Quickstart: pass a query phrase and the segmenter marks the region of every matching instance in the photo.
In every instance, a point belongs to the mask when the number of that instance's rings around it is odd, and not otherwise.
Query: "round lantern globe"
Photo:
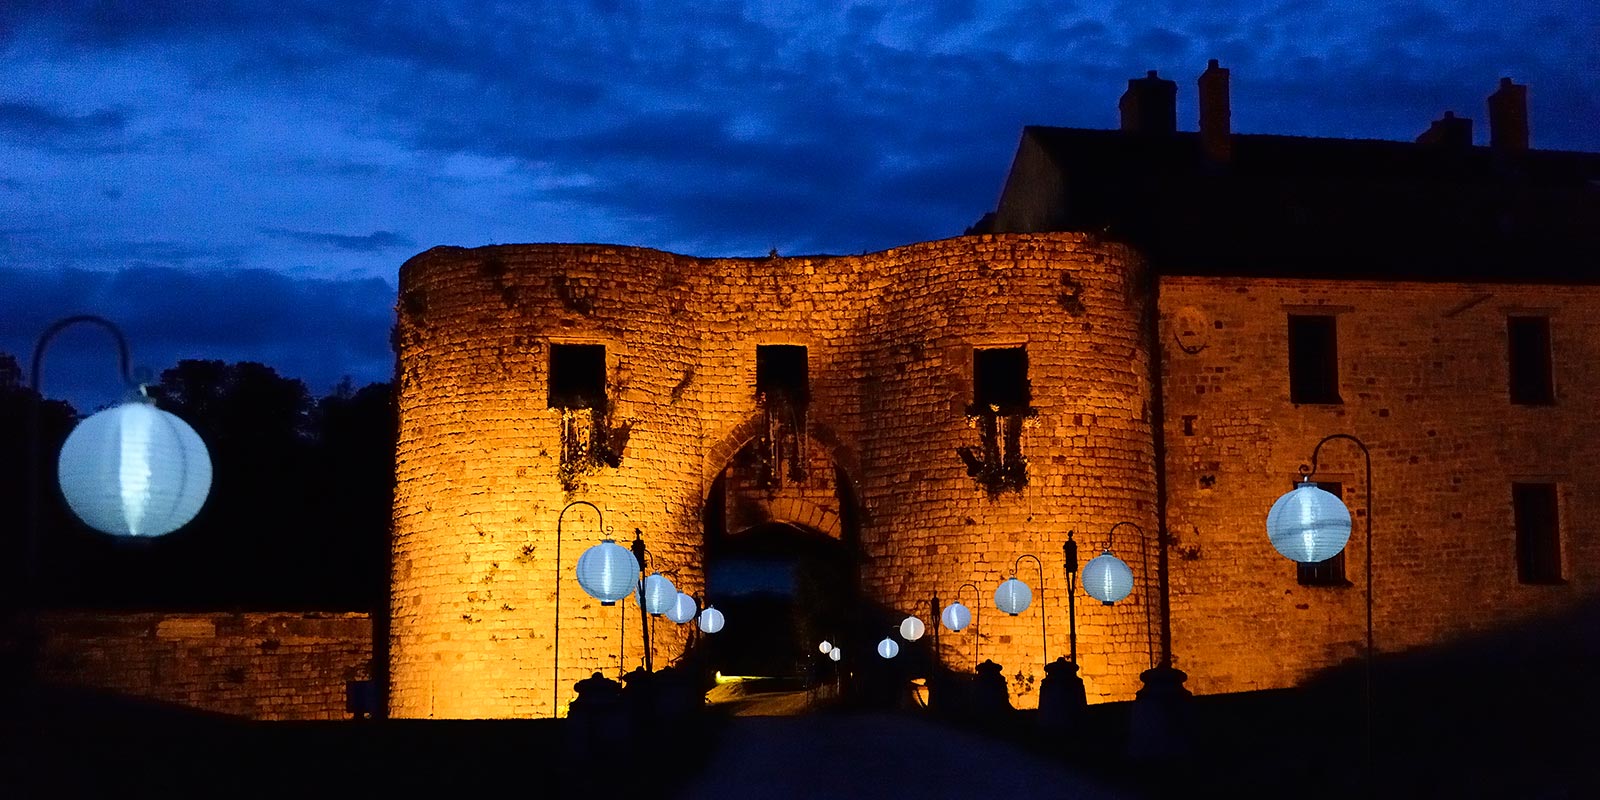
[[[885,659],[891,659],[898,655],[899,649],[899,645],[894,641],[892,637],[887,637],[880,641],[877,647],[877,651],[880,656]]]
[[[714,634],[718,632],[723,628],[725,620],[723,613],[712,607],[708,607],[699,615],[698,624],[701,631],[708,634]]]
[[[1133,579],[1131,570],[1127,564],[1118,558],[1109,550],[1104,550],[1102,554],[1089,561],[1082,570],[1082,583],[1085,593],[1109,606],[1131,594]]]
[[[671,607],[665,612],[667,617],[675,623],[682,624],[694,619],[698,610],[696,602],[690,595],[683,593],[678,593]]]
[[[601,601],[602,605],[612,605],[632,593],[639,571],[639,564],[631,552],[610,539],[606,539],[587,549],[579,558],[576,569],[578,582],[587,594]]]
[[[834,647],[829,651],[828,656],[831,660],[837,662],[841,660],[842,652],[840,648]]]
[[[909,616],[900,623],[899,632],[902,638],[909,642],[913,642],[919,640],[923,635],[925,631],[925,625],[920,619],[914,616]]]
[[[158,537],[178,529],[194,518],[206,500],[212,478],[212,465],[205,444],[187,423],[145,401],[130,401],[90,416],[74,428],[61,449],[57,478],[71,510],[90,527],[107,534],[128,537]]]
[[[818,644],[818,648],[819,652],[825,655],[830,653],[835,648],[828,640],[824,640]]]
[[[997,589],[995,595],[995,605],[1009,615],[1015,616],[1028,609],[1031,604],[1031,589],[1023,582],[1013,577],[1003,582]]]
[[[959,632],[970,624],[972,616],[968,608],[959,602],[953,602],[945,607],[941,614],[941,623],[949,630],[953,632]]]
[[[642,608],[648,613],[655,615],[667,614],[676,602],[679,594],[673,583],[665,575],[653,574],[645,577],[642,595],[639,599]]]
[[[1278,499],[1270,509],[1267,521],[1269,539],[1276,550],[1287,558],[1302,563],[1316,563],[1332,558],[1343,550],[1350,537],[1352,522],[1348,509],[1339,498],[1308,481],[1303,482]]]

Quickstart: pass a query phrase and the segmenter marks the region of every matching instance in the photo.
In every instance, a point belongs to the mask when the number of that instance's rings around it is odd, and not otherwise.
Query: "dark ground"
[[[1594,673],[1600,650],[1600,617],[1590,609],[1421,653],[1378,659],[1373,681],[1371,762],[1368,758],[1364,670],[1358,662],[1298,689],[1193,698],[1189,709],[1190,758],[1159,764],[1133,762],[1124,753],[1130,714],[1128,702],[1093,706],[1077,735],[1053,738],[1039,732],[1029,711],[990,725],[929,717],[924,711],[827,709],[803,717],[735,717],[712,711],[698,721],[651,732],[624,747],[585,751],[572,721],[357,721],[314,723],[252,723],[113,698],[61,691],[35,692],[8,708],[0,769],[0,797],[372,795],[383,791],[408,796],[435,790],[455,798],[499,786],[530,796],[623,796],[649,788],[652,797],[963,797],[975,787],[1036,786],[1026,797],[1387,797],[1600,798],[1599,693]]]

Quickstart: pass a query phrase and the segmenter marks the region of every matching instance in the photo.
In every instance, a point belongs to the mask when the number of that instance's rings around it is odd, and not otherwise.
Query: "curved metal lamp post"
[[[979,616],[981,609],[981,591],[975,583],[967,582],[958,587],[957,594],[957,602],[948,607],[941,607],[937,593],[932,597],[933,613],[939,621],[938,627],[945,627],[955,632],[963,630],[970,625],[975,627],[979,622]],[[962,589],[972,588],[974,595],[974,606],[968,610],[972,617],[968,624],[952,628],[949,624],[950,618],[944,613],[959,604]],[[978,663],[979,651],[978,632],[974,629],[974,670]],[[937,638],[937,627],[935,633]],[[937,639],[935,645],[937,647]]]
[[[1154,626],[1151,616],[1151,608],[1148,595],[1148,582],[1150,577],[1149,560],[1149,547],[1142,527],[1130,521],[1122,521],[1113,525],[1108,532],[1107,552],[1110,552],[1111,538],[1118,528],[1125,525],[1134,529],[1139,537],[1141,555],[1142,573],[1146,582],[1146,588],[1141,597],[1141,603],[1145,608],[1147,631],[1147,653],[1152,669],[1156,664],[1156,658],[1154,652],[1154,638],[1151,634]]]
[[[25,579],[30,594],[36,579],[38,542],[43,513],[42,490],[44,482],[40,420],[43,399],[40,390],[43,355],[49,343],[63,330],[78,323],[92,323],[111,333],[118,349],[120,373],[128,392],[124,402],[89,416],[75,426],[62,448],[59,473],[62,491],[73,513],[92,528],[112,536],[153,537],[167,534],[190,522],[203,506],[211,484],[211,460],[202,440],[184,420],[154,407],[142,384],[130,375],[127,341],[115,324],[95,315],[76,315],[55,322],[41,334],[32,355],[30,384],[31,400],[28,429],[29,487]]]
[[[37,340],[30,364],[30,382],[31,402],[28,428],[29,486],[29,506],[27,516],[27,534],[24,559],[25,583],[24,602],[32,603],[37,576],[37,555],[39,534],[42,518],[44,471],[42,463],[41,420],[43,399],[40,393],[42,359],[47,346],[62,330],[78,323],[90,323],[100,326],[112,336],[118,349],[120,375],[125,386],[131,389],[136,386],[131,376],[129,350],[126,340],[118,327],[105,318],[93,315],[77,315],[58,320],[47,328]]]
[[[1041,612],[1041,639],[1043,663],[1049,664],[1046,607],[1046,596],[1045,575],[1040,558],[1030,553],[1024,553],[1015,559],[1010,577],[1007,582],[1015,581],[1025,589],[1027,585],[1015,577],[1023,559],[1031,559],[1035,562],[1040,577],[1039,596],[1039,605]],[[1007,608],[1003,608],[1010,616],[1015,616],[1028,608],[1030,603],[1023,601],[1020,606],[1014,610]]]
[[[587,501],[577,500],[567,504],[558,515],[556,550],[555,612],[553,663],[552,718],[559,717],[559,694],[560,690],[559,663],[559,631],[561,616],[561,580],[563,575],[562,568],[562,529],[565,513],[575,506],[586,506],[594,510],[597,516],[600,530],[604,530],[603,514],[599,507]]]
[[[1346,440],[1355,445],[1363,454],[1365,470],[1365,535],[1366,562],[1364,566],[1366,643],[1365,653],[1363,698],[1365,709],[1366,742],[1368,770],[1371,771],[1373,726],[1372,678],[1375,649],[1373,619],[1372,480],[1372,463],[1370,451],[1364,442],[1351,434],[1337,433],[1322,438],[1313,448],[1309,468],[1301,467],[1302,485],[1279,499],[1275,506],[1291,499],[1295,493],[1316,488],[1311,479],[1318,469],[1320,452],[1323,446],[1332,440]],[[1311,529],[1315,520],[1301,517],[1287,519],[1283,523],[1289,530],[1305,536],[1314,536],[1321,531]],[[1341,499],[1328,495],[1345,515],[1345,535],[1347,539],[1349,514]],[[1344,549],[1342,545],[1324,558],[1330,558]]]

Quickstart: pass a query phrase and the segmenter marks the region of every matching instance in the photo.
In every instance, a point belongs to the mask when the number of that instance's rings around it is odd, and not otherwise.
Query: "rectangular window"
[[[809,398],[808,351],[804,345],[758,345],[756,351],[756,387],[759,394],[770,396],[783,396],[796,403],[804,404]]]
[[[1349,545],[1332,558],[1321,562],[1296,564],[1298,584],[1308,586],[1349,586],[1345,571],[1345,555]],[[1331,481],[1314,481],[1319,488],[1343,499],[1342,483]]]
[[[548,407],[567,409],[595,408],[602,409],[606,408],[606,354],[604,345],[584,344],[551,344],[550,349],[548,392]]]
[[[1028,374],[1028,359],[1025,347],[977,348],[973,352],[973,371],[974,409],[981,412],[992,406],[1007,414],[1023,413],[1029,410],[1031,399],[1031,390]]]
[[[1515,316],[1507,318],[1510,395],[1511,403],[1523,405],[1552,405],[1555,401],[1553,387],[1550,326],[1548,317],[1530,316]]]
[[[1557,584],[1563,582],[1561,563],[1557,485],[1548,483],[1512,483],[1512,493],[1519,580],[1527,584]]]
[[[1336,317],[1329,315],[1289,315],[1288,321],[1290,398],[1293,404],[1341,404],[1339,386]]]

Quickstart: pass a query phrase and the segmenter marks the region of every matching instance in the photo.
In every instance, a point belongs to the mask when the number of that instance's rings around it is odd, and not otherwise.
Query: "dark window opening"
[[[770,397],[782,396],[797,404],[805,404],[809,398],[808,352],[804,345],[758,345],[756,351],[756,387],[758,394]]]
[[[1288,320],[1290,398],[1293,404],[1334,404],[1341,403],[1338,387],[1337,319],[1333,316],[1315,316],[1289,315]]]
[[[548,407],[566,409],[604,409],[606,405],[606,355],[604,345],[584,344],[551,344],[550,349],[548,392]]]
[[[1549,319],[1545,317],[1510,317],[1507,322],[1510,395],[1512,403],[1524,405],[1550,405],[1554,403],[1550,330]]]
[[[1512,483],[1512,493],[1519,580],[1527,584],[1557,584],[1563,582],[1561,564],[1557,488],[1555,484],[1543,483]]]
[[[1031,389],[1028,377],[1028,361],[1025,347],[974,349],[973,361],[974,411],[985,412],[991,407],[997,407],[1002,414],[1018,414],[1028,412],[1031,401]]]
[[[1347,547],[1331,558],[1321,562],[1311,563],[1297,563],[1297,580],[1300,585],[1311,586],[1350,586],[1345,570]],[[1319,488],[1343,499],[1343,483],[1331,481],[1315,481]]]

